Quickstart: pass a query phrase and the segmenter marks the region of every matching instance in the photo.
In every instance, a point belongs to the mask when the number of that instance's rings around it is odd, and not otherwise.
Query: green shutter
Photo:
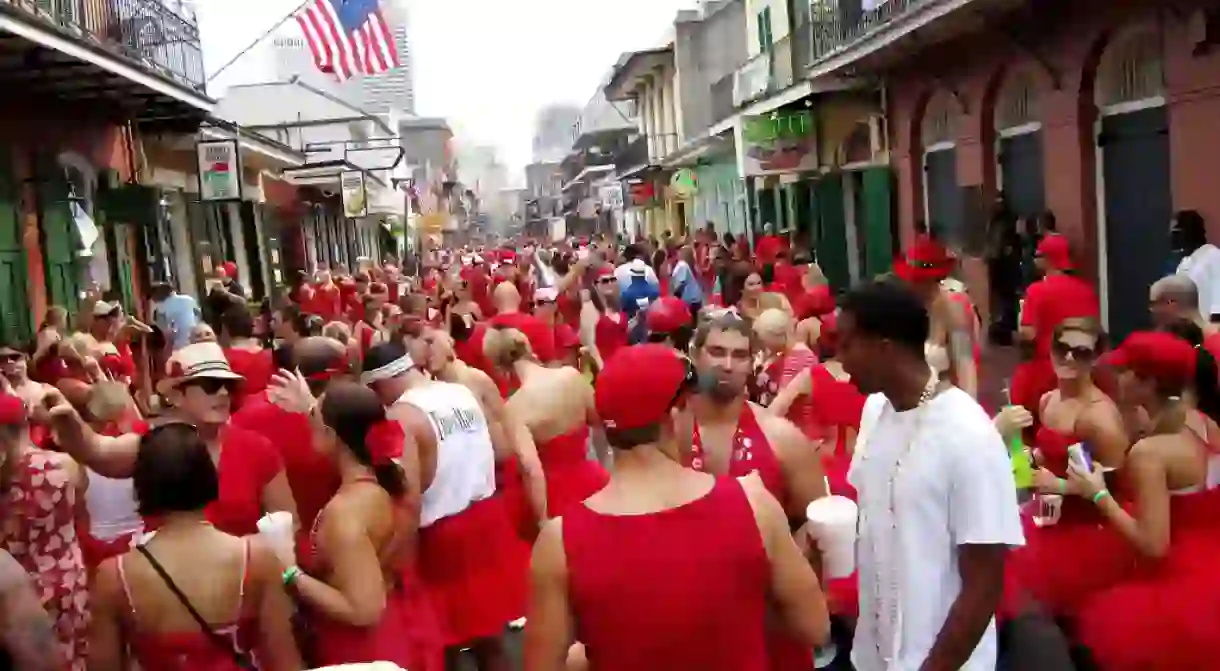
[[[889,167],[877,167],[864,170],[862,174],[863,194],[863,209],[866,258],[865,277],[871,278],[891,270],[894,251],[892,221],[892,174]]]
[[[131,184],[124,184],[114,188],[100,190],[97,196],[95,208],[99,225],[112,226],[114,245],[108,250],[111,275],[122,295],[124,304],[129,313],[138,315],[136,301],[137,272],[141,273],[142,280],[149,280],[150,265],[164,261],[156,258],[132,259],[128,243],[134,233],[138,242],[150,236],[154,239],[160,198],[158,190],[150,187]]]
[[[14,177],[12,156],[4,146],[0,144],[0,332],[6,340],[27,340],[33,333],[27,282],[28,271],[26,266],[19,209],[19,185]]]
[[[70,190],[64,171],[53,158],[44,158],[39,164],[36,173],[38,192],[39,216],[44,252],[45,276],[49,304],[63,306],[71,312],[76,311],[81,289],[80,266],[78,253],[80,248],[79,235],[72,215],[69,196]]]
[[[832,173],[823,176],[817,184],[815,204],[820,222],[819,232],[820,237],[817,243],[817,256],[819,265],[835,290],[843,290],[850,286],[851,281],[848,260],[846,229],[846,217],[841,173]]]

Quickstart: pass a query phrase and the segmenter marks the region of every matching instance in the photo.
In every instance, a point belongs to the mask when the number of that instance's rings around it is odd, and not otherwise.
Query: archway
[[[1169,119],[1165,105],[1165,83],[1161,34],[1154,26],[1134,26],[1113,38],[1102,53],[1094,82],[1093,98],[1098,114],[1096,125],[1099,261],[1103,313],[1109,331],[1119,338],[1148,324],[1146,302],[1150,285],[1172,268],[1168,229],[1172,213],[1170,166]]]
[[[1034,76],[1028,70],[1019,69],[1006,76],[994,109],[994,126],[996,133],[996,158],[998,187],[1004,195],[1006,203],[1012,215],[1027,218],[1035,216],[1045,209],[1044,169],[1040,95]]]
[[[948,92],[940,91],[933,95],[926,107],[920,128],[921,145],[923,149],[922,159],[925,220],[929,231],[954,246],[961,245],[964,235],[964,216],[961,191],[958,185],[956,142],[960,111],[956,100]]]

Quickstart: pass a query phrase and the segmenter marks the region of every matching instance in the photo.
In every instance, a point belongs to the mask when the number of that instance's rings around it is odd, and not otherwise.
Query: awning
[[[584,182],[586,178],[592,175],[599,175],[614,172],[615,166],[611,164],[609,165],[599,165],[586,167],[574,178],[561,188],[561,193],[565,193],[571,188],[576,185]]]

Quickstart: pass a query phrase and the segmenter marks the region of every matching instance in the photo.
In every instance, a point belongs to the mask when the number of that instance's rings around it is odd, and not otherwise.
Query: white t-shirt
[[[1196,286],[1198,295],[1199,309],[1206,320],[1213,314],[1220,314],[1220,249],[1211,244],[1204,244],[1187,257],[1182,260],[1178,267],[1178,273],[1188,275]]]
[[[957,557],[957,546],[973,544],[1024,545],[1010,458],[1002,440],[985,411],[967,393],[952,387],[914,411],[896,412],[883,394],[873,394],[867,401],[848,480],[858,489],[860,510],[858,549],[860,612],[852,654],[854,666],[863,671],[916,671],[927,657],[961,588]],[[997,653],[996,629],[993,620],[963,670],[994,671]],[[891,480],[895,513],[891,514]],[[885,658],[894,660],[887,668]]]

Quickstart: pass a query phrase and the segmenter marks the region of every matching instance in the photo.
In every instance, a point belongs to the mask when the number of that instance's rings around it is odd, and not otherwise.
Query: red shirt
[[[333,284],[328,284],[316,288],[309,305],[305,306],[308,312],[319,316],[328,321],[332,321],[340,315],[342,311],[341,294],[339,288]]]
[[[1077,277],[1069,275],[1050,275],[1031,285],[1027,292],[1022,313],[1022,326],[1032,326],[1035,330],[1035,358],[1049,358],[1054,329],[1065,320],[1071,318],[1100,318],[1100,307],[1097,293],[1091,285]]]
[[[294,497],[302,530],[310,530],[317,515],[333,496],[340,484],[339,473],[329,459],[315,450],[312,443],[312,430],[307,415],[287,412],[269,401],[265,393],[250,397],[240,411],[233,415],[231,425],[260,435],[271,443],[277,451],[275,458],[281,462]]]

